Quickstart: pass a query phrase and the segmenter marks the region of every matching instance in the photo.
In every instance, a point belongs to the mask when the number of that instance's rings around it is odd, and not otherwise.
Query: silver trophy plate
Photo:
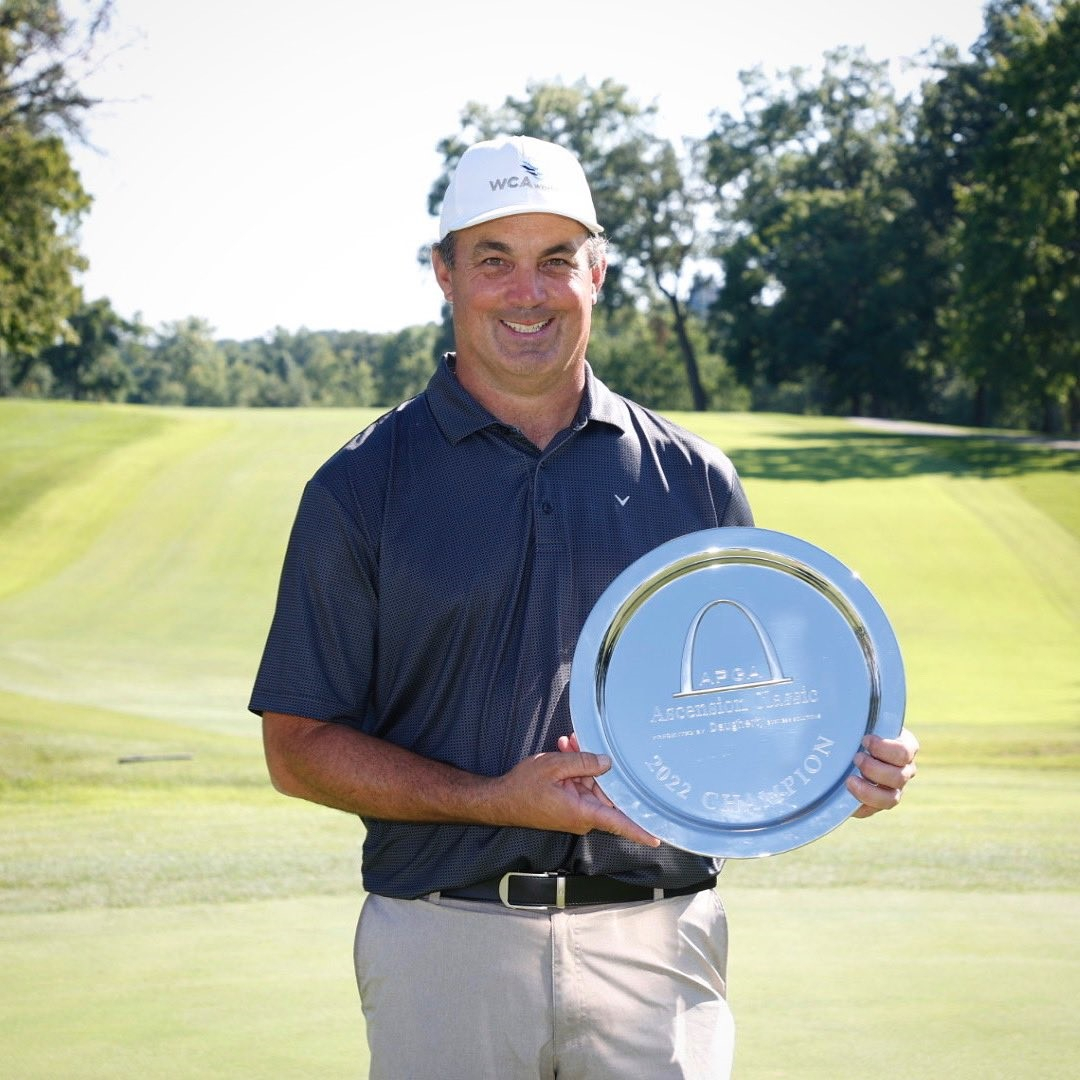
[[[612,582],[590,613],[578,641],[570,679],[570,709],[581,749],[610,755],[613,767],[599,781],[605,793],[628,817],[660,839],[685,850],[718,857],[745,858],[777,854],[817,840],[849,817],[859,804],[844,786],[866,733],[896,738],[903,726],[905,679],[898,643],[882,608],[856,574],[829,554],[801,539],[775,531],[741,527],[704,530],[669,541],[636,561]]]

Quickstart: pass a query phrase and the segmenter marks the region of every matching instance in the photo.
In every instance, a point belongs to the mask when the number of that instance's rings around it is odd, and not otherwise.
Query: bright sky
[[[253,338],[283,328],[389,331],[439,318],[440,297],[432,274],[415,260],[418,247],[434,239],[435,223],[426,210],[427,193],[439,170],[438,139],[457,130],[461,108],[472,99],[494,107],[535,80],[616,79],[639,103],[658,102],[661,135],[705,135],[713,109],[739,109],[738,71],[760,65],[770,74],[798,65],[816,68],[826,50],[843,45],[864,46],[873,59],[895,61],[893,85],[907,89],[901,64],[938,38],[967,50],[982,31],[982,0],[909,0],[896,6],[855,0],[670,0],[655,5],[623,0],[462,0],[444,5],[316,0],[286,5],[220,0],[118,0],[106,60],[87,88],[107,100],[89,116],[89,137],[98,152],[78,148],[74,158],[95,203],[81,230],[81,246],[91,265],[82,282],[88,299],[108,296],[121,316],[140,315],[152,327],[193,315],[206,319],[220,337]]]

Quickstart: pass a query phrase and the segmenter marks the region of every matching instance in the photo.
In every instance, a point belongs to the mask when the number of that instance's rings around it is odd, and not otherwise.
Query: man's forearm
[[[610,768],[610,759],[573,748],[526,757],[501,777],[480,776],[424,757],[406,749],[343,725],[267,712],[263,719],[264,744],[270,776],[276,788],[284,793],[354,814],[396,821],[534,828],[582,835],[596,828],[651,847],[660,842],[614,807],[593,781]]]
[[[267,712],[263,719],[264,746],[271,780],[280,792],[353,814],[403,821],[479,823],[492,813],[494,779],[482,777],[427,758],[344,725]]]

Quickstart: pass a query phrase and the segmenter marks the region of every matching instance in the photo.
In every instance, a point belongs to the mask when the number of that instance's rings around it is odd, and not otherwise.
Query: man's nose
[[[508,298],[512,303],[522,306],[535,306],[543,302],[546,297],[546,291],[541,273],[538,268],[519,265],[514,268],[508,284]]]

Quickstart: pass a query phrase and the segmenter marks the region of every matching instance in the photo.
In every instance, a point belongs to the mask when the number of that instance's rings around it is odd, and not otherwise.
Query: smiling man
[[[613,807],[597,783],[611,763],[576,746],[567,697],[571,658],[584,621],[605,588],[630,563],[667,540],[700,529],[753,523],[732,463],[714,446],[605,388],[586,363],[592,311],[605,277],[605,247],[588,185],[576,158],[556,145],[523,136],[476,144],[463,155],[446,194],[433,259],[438,283],[453,308],[455,351],[443,358],[424,393],[384,415],[327,462],[306,486],[285,558],[276,611],[250,704],[262,716],[267,766],[277,789],[363,818],[365,899],[356,934],[355,963],[375,1079],[722,1077],[730,1072],[734,1030],[726,999],[726,920],[715,887],[719,861],[663,845]],[[914,771],[914,739],[872,741],[851,785],[865,815],[894,805]]]
[[[559,148],[536,140],[520,139],[473,149],[464,156],[445,199],[441,223],[442,238],[433,253],[436,276],[447,301],[453,304],[457,378],[474,398],[498,416],[518,426],[541,449],[575,417],[585,386],[586,354],[592,315],[606,273],[605,245],[592,208],[591,195],[575,159]],[[526,157],[530,153],[544,162],[544,173]],[[505,186],[491,173],[508,172]],[[515,168],[527,184],[514,186]],[[565,214],[546,212],[556,204]]]
[[[455,235],[452,266],[439,250],[434,257],[437,279],[455,312],[456,374],[462,385],[494,414],[515,423],[541,449],[573,419],[584,390],[585,356],[591,322],[591,312],[603,281],[605,267],[602,255],[589,256],[599,245],[580,224],[558,215],[531,213],[472,226]]]

